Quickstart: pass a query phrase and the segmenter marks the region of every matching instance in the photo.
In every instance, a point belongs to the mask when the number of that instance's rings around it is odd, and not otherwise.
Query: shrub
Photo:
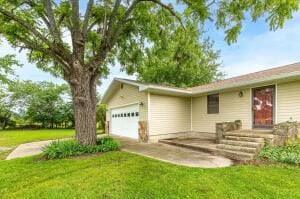
[[[260,152],[258,156],[259,158],[273,160],[271,161],[276,161],[285,163],[292,164],[300,165],[300,144],[290,144],[292,145],[279,146],[273,147],[269,146],[265,146]]]
[[[101,138],[97,138],[97,144],[95,145],[87,146],[81,145],[78,141],[74,140],[58,141],[54,141],[49,145],[43,149],[43,155],[48,159],[57,159],[84,154],[86,153],[90,153],[105,152],[117,150],[119,147],[119,143],[111,137],[105,137]]]

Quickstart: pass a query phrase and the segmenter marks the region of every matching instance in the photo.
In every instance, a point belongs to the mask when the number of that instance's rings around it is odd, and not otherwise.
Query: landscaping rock
[[[217,123],[216,126],[217,142],[218,143],[220,143],[221,140],[225,138],[224,137],[223,133],[226,132],[232,131],[239,130],[242,128],[242,124],[241,120],[237,120],[233,122],[227,122]]]
[[[146,142],[146,144],[149,140],[148,126],[148,122],[146,121],[139,121],[139,126],[138,130],[139,134],[139,140],[143,142]]]
[[[273,145],[280,146],[297,142],[300,124],[300,123],[294,122],[285,122],[283,123],[275,124],[273,128],[273,132],[275,136],[273,141]]]

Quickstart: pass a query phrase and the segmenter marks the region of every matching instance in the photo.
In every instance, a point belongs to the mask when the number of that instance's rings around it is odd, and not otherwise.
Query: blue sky
[[[300,12],[294,14],[294,18],[286,23],[284,28],[273,32],[270,31],[267,25],[263,20],[253,23],[248,19],[244,22],[242,32],[237,42],[229,46],[224,42],[224,35],[222,30],[217,30],[211,25],[205,26],[206,32],[205,36],[209,36],[215,43],[215,49],[221,50],[220,62],[222,62],[220,70],[226,73],[226,77],[230,77],[257,71],[300,61],[300,22]],[[65,81],[55,78],[48,74],[37,69],[34,64],[27,63],[25,52],[20,53],[12,48],[4,41],[1,45],[0,52],[0,56],[10,53],[15,53],[19,61],[24,64],[24,67],[16,70],[16,72],[20,79],[38,81],[46,80],[61,83]],[[130,77],[120,71],[118,66],[116,66],[111,68],[111,73],[108,78],[109,79],[104,80],[102,86],[98,89],[100,93],[103,93],[111,81],[115,77],[122,77],[134,79],[134,75]]]

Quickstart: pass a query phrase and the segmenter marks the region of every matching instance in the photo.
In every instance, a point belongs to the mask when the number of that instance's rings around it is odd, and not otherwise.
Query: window
[[[128,116],[126,115],[128,114],[124,113],[124,117]]]
[[[131,112],[131,117],[134,117],[134,112]]]
[[[130,117],[130,113],[127,113],[127,117]]]
[[[135,116],[139,116],[139,113],[137,112],[136,111]]]
[[[212,114],[219,113],[219,94],[216,94],[212,95],[208,95],[207,98],[207,112],[208,114]]]

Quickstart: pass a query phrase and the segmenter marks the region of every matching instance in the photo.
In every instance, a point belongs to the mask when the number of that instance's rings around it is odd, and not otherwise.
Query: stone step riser
[[[258,149],[254,148],[246,147],[242,147],[230,145],[222,144],[218,144],[217,147],[219,149],[229,150],[232,151],[243,152],[256,154],[256,153]]]
[[[219,150],[216,154],[224,156],[235,160],[244,161],[253,159],[255,156],[254,154],[244,153],[237,152],[235,151],[223,150]]]
[[[185,144],[174,142],[166,140],[161,140],[158,142],[165,144],[181,147],[182,147],[193,150],[206,152],[211,153],[215,152],[216,151],[210,148],[200,146],[196,146]]]
[[[254,155],[254,154],[242,152],[240,151],[233,151],[216,148],[213,148],[215,149],[199,146],[193,146],[185,144],[173,142],[169,140],[160,140],[159,142],[163,144],[171,145],[174,146],[181,147],[193,150],[206,152],[227,157],[236,160],[243,161],[253,159]]]
[[[254,133],[256,134],[252,133],[238,132],[224,132],[224,136],[235,136],[242,137],[257,138],[262,138],[269,139],[274,137],[273,135],[269,134],[262,134]]]
[[[262,138],[256,138],[246,137],[230,136],[225,136],[225,140],[231,140],[240,141],[253,142],[260,143],[260,144],[264,143],[264,139]]]
[[[261,148],[261,143],[253,142],[238,141],[232,140],[221,140],[221,142],[219,143],[223,144],[235,146],[245,147],[258,148],[256,149]]]

